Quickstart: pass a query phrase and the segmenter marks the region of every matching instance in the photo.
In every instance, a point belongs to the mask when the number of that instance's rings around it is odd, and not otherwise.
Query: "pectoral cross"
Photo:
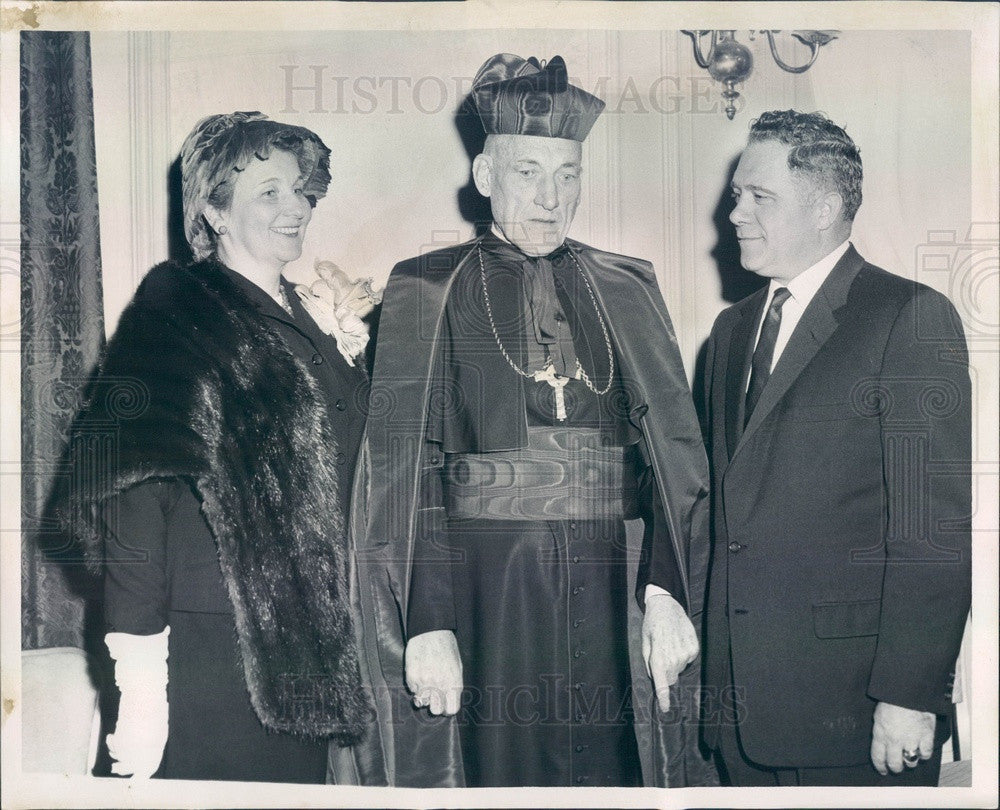
[[[553,388],[555,401],[555,416],[558,421],[565,421],[567,417],[565,403],[564,388],[571,378],[563,376],[557,375],[551,362],[541,370],[535,371],[532,378],[537,382],[545,382]]]

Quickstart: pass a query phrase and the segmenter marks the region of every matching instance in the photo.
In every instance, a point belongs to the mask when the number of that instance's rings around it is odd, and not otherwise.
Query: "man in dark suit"
[[[861,198],[862,166],[858,149],[845,132],[819,113],[766,112],[753,125],[733,179],[733,213],[744,268],[770,280],[768,286],[719,314],[708,344],[705,398],[710,439],[714,538],[705,631],[706,741],[716,751],[727,779],[734,785],[936,785],[957,656],[970,601],[970,383],[965,342],[959,318],[944,295],[868,264],[848,241]]]

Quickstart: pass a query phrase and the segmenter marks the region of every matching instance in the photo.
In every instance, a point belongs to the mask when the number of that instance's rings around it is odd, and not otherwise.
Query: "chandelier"
[[[753,57],[749,48],[735,39],[735,30],[683,30],[692,40],[695,60],[700,67],[708,70],[712,78],[724,84],[722,95],[728,102],[724,112],[731,121],[736,113],[735,101],[740,95],[735,86],[749,78],[753,69]],[[794,30],[789,34],[811,48],[808,61],[798,66],[789,65],[779,57],[774,37],[780,30],[750,30],[749,37],[752,42],[758,32],[767,36],[772,58],[781,69],[791,73],[804,73],[816,60],[820,48],[835,39],[839,31]],[[701,38],[710,34],[710,47],[707,55],[703,53]]]

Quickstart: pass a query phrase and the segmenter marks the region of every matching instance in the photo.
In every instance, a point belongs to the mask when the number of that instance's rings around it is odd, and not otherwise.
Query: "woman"
[[[350,597],[347,516],[353,472],[362,436],[367,373],[335,338],[336,323],[322,330],[302,305],[317,298],[302,289],[302,301],[281,274],[287,263],[299,258],[312,209],[329,185],[329,150],[311,130],[270,121],[258,112],[206,117],[194,129],[182,147],[184,223],[196,263],[159,265],[146,276],[111,340],[72,437],[76,495],[69,500],[75,530],[84,538],[91,562],[103,564],[108,648],[115,661],[121,703],[115,733],[107,738],[116,773],[123,775],[323,783],[327,772],[327,743],[377,747],[370,697],[363,684]],[[117,435],[111,454],[100,457],[97,436]],[[381,781],[373,772],[355,774],[360,781]]]

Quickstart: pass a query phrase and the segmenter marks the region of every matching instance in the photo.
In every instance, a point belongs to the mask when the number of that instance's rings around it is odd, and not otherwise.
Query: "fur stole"
[[[91,569],[100,569],[104,539],[97,516],[99,503],[146,479],[182,476],[192,480],[216,543],[225,586],[234,609],[239,646],[251,702],[265,728],[310,737],[332,737],[342,745],[355,744],[374,711],[360,678],[349,592],[349,549],[337,495],[339,483],[335,464],[336,440],[317,382],[275,331],[269,329],[252,304],[219,266],[208,260],[188,267],[169,262],[155,267],[142,282],[108,346],[70,438],[70,484],[56,501],[74,533],[83,543]],[[118,437],[108,453],[107,436]]]

